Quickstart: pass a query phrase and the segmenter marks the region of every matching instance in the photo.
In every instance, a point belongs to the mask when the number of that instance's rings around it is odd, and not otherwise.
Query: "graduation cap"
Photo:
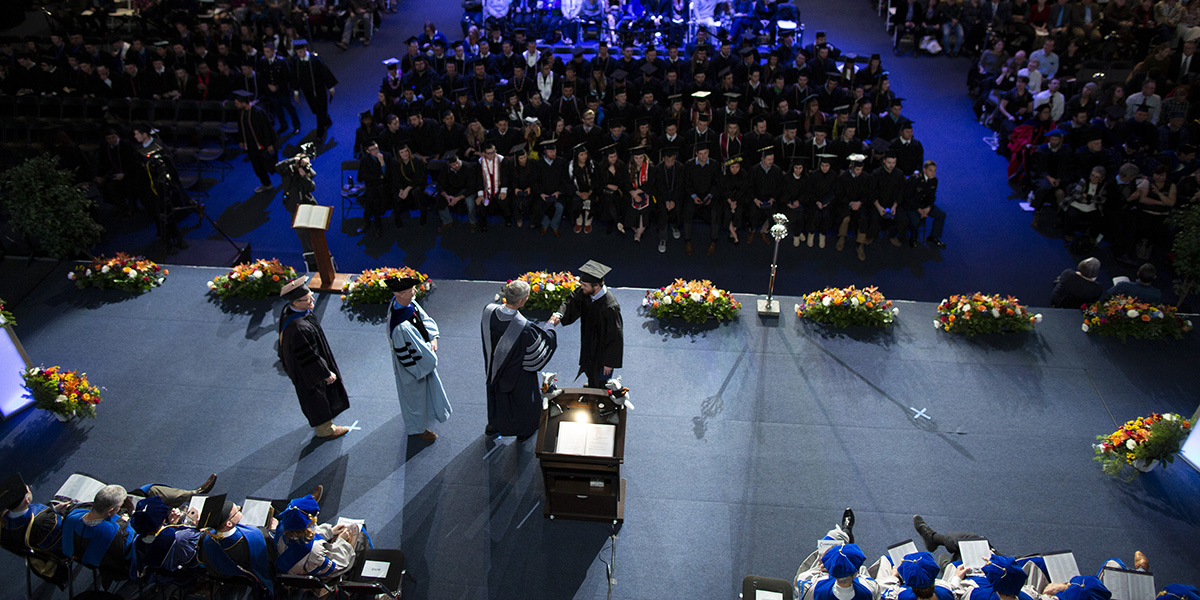
[[[443,160],[450,164],[454,164],[460,162],[459,158],[456,150],[451,150],[446,152],[443,156]]]
[[[512,147],[509,152],[509,156],[516,157],[525,156],[527,152],[525,144],[519,144]]]
[[[829,547],[821,557],[821,562],[830,576],[839,579],[851,576],[860,568],[865,560],[865,556],[859,547],[855,544],[847,544]]]
[[[835,159],[838,157],[836,155],[824,153],[819,153],[821,154],[817,154],[819,164],[820,163],[832,163],[833,159]]]
[[[130,519],[131,525],[136,533],[143,536],[156,534],[163,525],[170,514],[171,510],[159,496],[153,496],[138,500]]]
[[[615,69],[612,75],[614,81],[623,81],[627,78],[628,74],[626,71],[619,69]]]
[[[904,98],[896,97],[890,101],[889,107],[902,107],[903,103],[905,100]]]
[[[682,100],[682,94],[674,94],[668,96],[668,101],[673,103],[673,102]]]
[[[774,156],[774,145],[770,145],[759,149],[758,151],[760,158],[764,158],[767,156]]]
[[[584,50],[581,46],[576,46],[572,51],[572,56],[575,57],[580,57],[584,54]]]
[[[631,156],[645,155],[649,148],[644,144],[631,148],[630,152]]]
[[[728,167],[733,165],[742,163],[743,159],[741,155],[736,155],[731,157],[724,161],[724,166]]]
[[[609,129],[619,128],[623,126],[623,124],[620,119],[614,117],[607,120],[607,125]]]
[[[936,561],[929,552],[915,552],[904,556],[900,564],[896,567],[906,587],[913,589],[933,586],[940,570]]]
[[[702,112],[697,115],[697,121],[705,123],[709,122],[711,118],[709,114],[705,112]]]
[[[163,40],[160,40],[153,42],[153,45],[157,47],[165,47],[169,45],[168,41]],[[244,43],[250,44],[248,43],[252,43],[248,41]]]
[[[1066,136],[1066,132],[1060,128],[1056,128],[1051,130],[1044,135],[1048,138],[1051,137],[1059,137],[1061,138]]]
[[[454,93],[458,96],[468,96],[469,94],[467,88],[463,87],[464,88],[458,88],[454,90]]]
[[[539,146],[545,149],[557,149],[557,144],[558,140],[556,138],[552,138],[543,141],[539,143]]]
[[[787,130],[794,130],[798,128],[798,123],[794,120],[790,120],[782,122],[782,129],[786,131]]]
[[[890,147],[890,143],[882,138],[875,138],[870,144],[871,152],[882,154],[887,152]]]
[[[702,90],[691,93],[691,97],[696,100],[706,101],[711,94],[711,92]]]
[[[722,78],[733,73],[730,67],[723,67],[718,73],[718,78]]]
[[[1107,118],[1114,120],[1118,120],[1124,116],[1125,112],[1124,108],[1116,105],[1110,105],[1106,110],[1106,114]]]
[[[644,116],[642,117],[638,117],[635,121],[635,126],[639,127],[642,125],[651,124],[651,118]]]
[[[866,156],[862,154],[858,153],[848,155],[847,159],[851,165],[861,164],[866,160]]]
[[[724,92],[724,96],[727,102],[730,101],[739,101],[741,98],[741,94],[736,92]]]
[[[833,110],[835,114],[849,114],[850,105],[846,105],[836,106]]]
[[[661,149],[660,154],[660,160],[664,159],[670,156],[677,156],[678,152],[678,148],[674,146],[668,146]]]
[[[435,38],[431,43],[432,46],[435,47],[445,48],[447,45],[446,41],[440,38]]]
[[[394,277],[384,280],[386,287],[393,292],[401,292],[412,288],[420,284],[420,279],[413,277]]]
[[[285,284],[281,289],[280,296],[290,301],[298,300],[307,296],[311,291],[306,284],[309,278],[306,274]]]
[[[696,142],[693,147],[693,152],[698,152],[704,150],[711,150],[710,145],[706,142]]]
[[[814,133],[823,133],[828,134],[830,133],[830,129],[827,125],[819,124],[814,127],[813,130]]]
[[[1016,564],[1012,557],[993,555],[987,560],[982,569],[984,575],[987,581],[996,593],[1015,596],[1019,594],[1027,579],[1027,575],[1020,566]]]
[[[606,146],[600,149],[600,155],[605,156],[617,153],[617,144],[614,143]]]
[[[577,156],[579,154],[588,150],[586,142],[577,144],[572,148],[573,154]]]
[[[1149,113],[1151,109],[1147,104],[1143,103],[1138,105],[1135,109],[1135,112],[1144,112]]]
[[[791,164],[792,167],[799,166],[807,168],[808,165],[806,157],[798,155],[792,157]]]
[[[414,43],[418,43],[419,45],[420,40],[418,36],[413,35],[406,39],[404,43],[407,45],[410,45]],[[457,42],[460,43],[462,42]]]
[[[232,93],[236,98],[243,101],[248,102],[252,100],[254,96],[254,94],[246,90],[237,90]]]
[[[308,529],[314,523],[316,516],[319,512],[319,505],[313,496],[309,495],[289,501],[287,508],[278,515],[280,530],[285,531],[296,531]]]
[[[745,47],[740,52],[741,56],[746,57],[750,57],[754,55],[756,51],[756,49],[752,47]]]
[[[611,270],[611,268],[594,260],[590,260],[579,268],[580,276],[580,281],[594,285],[603,283],[605,277]]]
[[[26,497],[27,487],[20,473],[15,473],[6,479],[0,485],[0,508],[11,511],[21,504]]]
[[[640,70],[645,76],[650,77],[654,76],[658,69],[654,64],[650,63],[644,63],[640,68]]]
[[[540,121],[535,117],[531,116],[527,116],[523,119],[525,123],[531,125],[536,124]]]
[[[900,126],[900,130],[908,129],[912,129],[914,121],[907,119],[902,119]]]
[[[207,496],[204,501],[197,523],[198,528],[203,529],[220,527],[228,516],[225,510],[226,504],[226,494]]]
[[[308,47],[308,41],[305,39],[297,39],[292,42],[293,49],[299,49]]]
[[[396,70],[400,62],[397,58],[392,57],[382,61],[382,64],[386,66],[388,70]]]

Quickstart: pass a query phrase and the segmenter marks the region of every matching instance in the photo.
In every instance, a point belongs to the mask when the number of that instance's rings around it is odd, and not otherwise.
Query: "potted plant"
[[[103,229],[91,216],[92,201],[88,199],[81,188],[73,184],[73,174],[58,168],[57,158],[42,153],[0,174],[0,197],[11,216],[13,228],[33,241],[37,247],[51,257],[69,259],[78,257],[99,242]]]
[[[65,422],[76,417],[93,419],[96,415],[96,406],[102,399],[100,393],[101,389],[89,382],[86,374],[54,366],[47,368],[34,367],[27,370],[22,374],[24,386],[27,391],[26,397],[32,399],[36,407],[50,412],[61,421]]]
[[[557,310],[572,292],[578,287],[580,280],[575,274],[568,272],[533,271],[521,275],[517,279],[528,283],[531,289],[529,298],[525,306],[530,309],[552,311]]]
[[[1128,465],[1131,469],[1125,479],[1130,480],[1138,474],[1148,472],[1160,463],[1164,465],[1171,463],[1180,451],[1183,443],[1190,433],[1191,426],[1188,420],[1175,413],[1153,413],[1127,422],[1110,435],[1096,437],[1099,443],[1092,445],[1096,455],[1093,459],[1101,464],[1105,474],[1119,477]]]
[[[795,309],[798,317],[839,328],[857,326],[887,327],[891,325],[900,311],[873,286],[862,289],[850,286],[843,288],[828,288],[806,294],[803,298],[801,304],[796,304]]]
[[[699,323],[710,320],[729,321],[736,319],[742,304],[734,298],[730,292],[716,288],[710,280],[689,280],[677,279],[672,283],[659,289],[647,291],[642,302],[642,307],[655,317],[661,319],[676,317],[691,323]]]

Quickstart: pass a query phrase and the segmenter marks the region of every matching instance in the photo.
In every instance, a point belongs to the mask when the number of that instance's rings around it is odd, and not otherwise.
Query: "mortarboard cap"
[[[1182,584],[1167,584],[1157,596],[1158,600],[1200,600],[1200,594],[1195,586]]]
[[[577,46],[573,48],[572,52],[572,56],[581,56],[584,54],[584,50],[581,46]]]
[[[385,284],[389,291],[396,292],[404,291],[412,288],[420,284],[420,280],[418,278],[410,277],[394,277],[384,280]]]
[[[904,98],[896,97],[891,100],[889,106],[902,106],[905,100]]]
[[[419,45],[420,40],[418,36],[413,35],[406,39],[405,42],[406,45],[410,45],[414,43],[418,43]]]
[[[1106,114],[1107,118],[1114,120],[1120,119],[1124,116],[1125,112],[1124,108],[1116,105],[1111,105],[1106,110]]]
[[[706,100],[711,94],[711,92],[702,90],[691,93],[691,97],[696,100]]]
[[[853,165],[860,164],[864,162],[867,156],[859,153],[855,153],[851,154],[847,157],[848,162]]]
[[[775,150],[773,145],[769,145],[759,149],[758,152],[760,158],[768,156],[774,156],[774,150]]]
[[[718,78],[722,78],[733,73],[730,67],[723,67],[718,73]]]
[[[996,593],[1011,596],[1017,596],[1027,580],[1027,574],[1017,565],[1012,557],[994,555],[989,557],[982,569],[984,575],[988,583]]]
[[[850,105],[846,104],[847,105],[841,105],[836,107],[835,106],[833,110],[835,114],[848,114],[850,109]]]
[[[457,155],[457,151],[451,150],[444,153],[443,158],[446,162],[451,164],[458,163],[460,159]]]
[[[600,149],[599,154],[605,156],[617,153],[617,146],[615,143],[606,146]]]
[[[435,38],[431,43],[432,46],[436,48],[437,47],[444,48],[447,46],[447,42],[440,38]]]
[[[557,144],[558,140],[554,138],[543,141],[539,143],[539,146],[545,149],[557,149]]]
[[[699,142],[693,145],[693,152],[698,152],[704,150],[706,151],[711,150],[711,146],[706,142]]]
[[[280,292],[280,296],[290,301],[298,300],[308,295],[311,291],[306,284],[309,278],[307,274],[291,281],[284,285]]]
[[[622,121],[615,117],[606,120],[607,127],[610,129],[622,127],[623,125]]]
[[[576,156],[582,152],[588,151],[587,144],[585,141],[584,143],[580,143],[573,146],[572,151]]]
[[[742,163],[743,159],[741,155],[736,155],[727,159],[723,164],[728,167],[733,165]]]
[[[281,531],[295,531],[304,530],[314,523],[319,511],[319,505],[313,496],[309,495],[289,501],[287,508],[278,515]]]
[[[200,529],[215,528],[223,524],[227,515],[225,510],[226,504],[226,494],[209,496],[205,499],[197,522]]]
[[[612,75],[614,81],[622,81],[626,79],[628,75],[626,71],[619,69],[615,69]]]
[[[869,144],[872,152],[881,154],[886,152],[890,147],[890,143],[882,138],[876,138]]]
[[[1148,113],[1150,112],[1150,108],[1147,104],[1143,103],[1144,104],[1140,104],[1135,108],[1135,112],[1144,112]]]
[[[677,156],[678,152],[678,148],[674,146],[670,146],[663,148],[660,152],[660,160],[669,156]]]
[[[648,76],[652,76],[656,73],[658,69],[654,64],[650,63],[646,63],[641,66],[640,70],[644,75]]]
[[[387,66],[388,70],[395,70],[398,66],[400,62],[397,58],[392,57],[384,60],[382,62],[383,65]]]
[[[1059,128],[1056,128],[1046,133],[1046,138],[1053,137],[1058,137],[1062,138],[1066,135],[1065,131]]]
[[[792,158],[791,163],[791,167],[799,166],[807,168],[807,159],[803,156],[797,155]]]
[[[1178,146],[1177,151],[1178,154],[1189,154],[1194,153],[1198,150],[1195,145],[1189,143],[1185,143]]]
[[[865,556],[859,547],[855,544],[846,544],[829,547],[821,557],[821,562],[830,576],[839,579],[854,575],[859,569],[865,560]]]
[[[697,114],[697,121],[706,123],[710,121],[711,117],[708,113],[702,113]]]
[[[25,500],[27,492],[27,487],[20,473],[14,473],[3,481],[0,485],[0,509],[12,511]]]
[[[238,99],[243,100],[248,102],[254,98],[254,94],[246,90],[237,90],[232,93]]]
[[[914,122],[910,119],[902,119],[900,126],[900,130],[908,129],[912,129]]]
[[[309,42],[305,39],[297,39],[292,42],[293,49],[307,48]]]
[[[832,164],[833,159],[835,159],[838,157],[836,155],[824,153],[820,153],[822,154],[817,154],[818,159],[818,163],[825,162]]]
[[[783,121],[782,126],[783,130],[793,130],[798,128],[798,122],[794,120]]]
[[[736,92],[725,92],[724,95],[727,101],[739,101],[741,97],[741,94]]]
[[[611,270],[611,268],[594,260],[590,260],[579,268],[581,282],[593,284],[599,284],[603,282],[606,276]]]
[[[901,562],[897,567],[900,576],[908,588],[924,588],[932,586],[940,571],[937,562],[929,552],[916,552],[904,556]]]
[[[669,102],[681,101],[682,99],[682,94],[675,94],[668,96],[668,98]]]
[[[130,519],[132,527],[137,534],[143,536],[156,534],[163,525],[170,513],[170,509],[166,505],[162,498],[157,496],[140,499],[136,505]]]
[[[630,151],[631,156],[643,155],[647,153],[648,147],[644,144],[632,148]]]
[[[509,155],[513,157],[518,157],[526,155],[527,150],[525,144],[522,143],[512,147],[509,152]]]
[[[1110,600],[1112,596],[1110,592],[1098,577],[1079,575],[1071,578],[1067,588],[1054,596],[1059,600]]]

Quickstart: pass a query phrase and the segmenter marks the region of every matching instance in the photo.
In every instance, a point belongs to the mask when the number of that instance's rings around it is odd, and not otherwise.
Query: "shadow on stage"
[[[4,464],[12,466],[19,465],[19,470],[25,474],[31,486],[37,487],[42,480],[32,478],[35,473],[39,479],[60,470],[66,462],[72,458],[88,438],[91,427],[81,420],[71,423],[60,422],[47,412],[32,407],[2,423],[6,434],[0,442],[0,455],[4,456]],[[38,495],[35,489],[35,496],[40,498],[46,494]]]
[[[359,323],[364,323],[374,325],[381,325],[387,322],[388,314],[388,306],[386,303],[382,304],[354,304],[354,305],[343,303],[342,310],[349,315],[352,320]]]
[[[638,314],[647,318],[642,324],[642,328],[652,334],[661,336],[664,341],[670,338],[678,339],[683,338],[705,338],[711,332],[715,331],[725,323],[711,319],[700,323],[691,323],[679,318],[661,319],[652,316],[644,310],[639,310]]]

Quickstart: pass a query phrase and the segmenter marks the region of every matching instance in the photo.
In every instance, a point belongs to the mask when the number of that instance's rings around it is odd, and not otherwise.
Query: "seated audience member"
[[[1055,280],[1053,290],[1050,297],[1050,306],[1057,308],[1076,308],[1093,303],[1100,299],[1103,292],[1102,287],[1096,281],[1100,267],[1100,261],[1094,257],[1089,257],[1079,262],[1075,270],[1069,269],[1064,270]]]
[[[210,574],[223,578],[250,577],[270,595],[273,593],[268,534],[279,524],[274,517],[269,517],[265,528],[250,527],[241,523],[242,516],[241,507],[228,500],[224,506],[217,525],[202,538],[199,547],[200,560]],[[319,499],[323,487],[318,486],[313,496]]]
[[[1106,169],[1102,166],[1096,166],[1091,169],[1086,179],[1082,179],[1070,188],[1070,192],[1064,201],[1062,212],[1064,241],[1072,243],[1075,250],[1089,251],[1095,246],[1103,208],[1107,198]],[[1076,232],[1082,233],[1082,238],[1077,240]]]
[[[884,593],[889,600],[955,600],[955,595],[948,583],[938,579],[941,569],[931,553],[927,552],[914,552],[903,557],[902,561],[891,570],[890,574],[884,573],[882,563],[877,581],[889,589]],[[890,559],[880,559],[887,560],[887,565],[891,564]]]
[[[907,237],[910,247],[915,248],[918,243],[919,229],[926,218],[932,218],[932,226],[927,235],[926,244],[938,248],[945,248],[945,244],[940,239],[943,231],[946,213],[935,205],[938,180],[936,176],[937,166],[933,160],[924,161],[922,170],[913,174],[906,179],[901,202],[901,209],[897,216],[898,224],[901,229],[900,237]]]
[[[1137,270],[1137,281],[1124,281],[1116,284],[1102,295],[1100,301],[1106,301],[1114,296],[1121,295],[1126,296],[1138,301],[1153,304],[1159,304],[1163,302],[1162,292],[1152,285],[1157,275],[1156,268],[1151,263],[1145,263]]]
[[[347,572],[353,567],[357,553],[369,548],[369,539],[365,531],[356,525],[343,525],[317,524],[319,514],[318,495],[314,494],[292,500],[287,507],[279,516],[279,523],[274,535],[278,556],[275,562],[277,572],[298,575],[308,575],[323,579],[335,578]]]
[[[854,515],[852,510],[847,507],[840,522],[825,535],[824,539],[842,543],[829,548],[816,560],[816,551],[802,565],[794,580],[794,597],[800,600],[832,600],[839,599],[862,600],[880,600],[884,589],[875,581],[868,577],[863,564],[865,556],[859,547],[853,543],[853,531]]]

